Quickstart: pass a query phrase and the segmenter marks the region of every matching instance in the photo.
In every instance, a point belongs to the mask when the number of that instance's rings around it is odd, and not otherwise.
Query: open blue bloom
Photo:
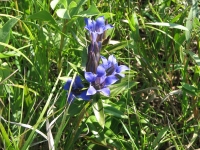
[[[105,68],[101,67],[103,66],[98,66],[97,69],[96,74],[95,74],[91,72],[85,72],[85,76],[86,80],[90,83],[90,86],[87,91],[86,95],[93,95],[97,93],[98,92],[100,92],[106,96],[109,96],[110,94],[110,89],[107,87],[112,84],[113,84],[117,81],[120,80],[114,75],[106,76],[106,72]]]
[[[108,59],[108,61],[105,57],[101,56],[102,64],[100,65],[104,68],[105,68],[107,75],[118,75],[122,77],[126,76],[120,72],[122,72],[130,69],[126,66],[125,65],[121,65],[119,67],[116,59],[113,55],[112,55],[110,55]]]
[[[83,86],[84,87],[82,83],[81,78],[78,76],[77,75],[72,86],[71,91],[68,97],[68,102],[71,103],[74,99],[75,98],[80,98],[84,100],[90,100],[90,96],[86,95],[87,90],[82,90]],[[64,86],[64,90],[68,90],[69,91],[72,81],[72,79],[69,79]]]
[[[95,22],[95,20],[93,20],[89,19],[91,18],[85,18],[85,19],[86,26],[85,27],[90,33],[91,38],[92,42],[97,42],[102,40],[102,36],[105,30],[106,31],[108,29],[113,28],[113,26],[109,24],[105,24],[105,21],[104,16],[100,16],[102,17],[98,17]]]

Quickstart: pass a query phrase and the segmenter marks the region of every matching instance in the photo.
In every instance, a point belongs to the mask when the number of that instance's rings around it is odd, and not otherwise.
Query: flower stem
[[[58,54],[58,61],[57,68],[58,66],[58,71],[60,71],[62,66],[62,52],[64,45],[64,41],[65,37],[64,36],[66,35],[62,34],[61,36],[60,47]],[[62,33],[65,33],[67,28],[67,24],[66,26],[67,22],[67,20],[64,20],[63,23]]]

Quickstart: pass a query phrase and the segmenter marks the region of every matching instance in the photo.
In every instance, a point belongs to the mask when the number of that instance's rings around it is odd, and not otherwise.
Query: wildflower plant
[[[88,47],[87,56],[87,61],[86,66],[84,72],[85,81],[89,83],[89,84],[88,88],[84,89],[83,90],[83,85],[80,77],[76,76],[73,83],[71,79],[67,81],[65,85],[64,84],[64,89],[68,91],[67,96],[68,94],[68,102],[71,103],[75,98],[79,98],[83,100],[92,100],[92,102],[93,110],[97,120],[102,127],[104,127],[105,122],[103,109],[103,105],[101,99],[102,95],[104,97],[109,97],[111,93],[110,86],[114,84],[118,81],[125,76],[122,72],[129,70],[128,66],[122,65],[118,65],[117,60],[114,55],[110,55],[107,60],[104,56],[101,55],[102,43],[105,38],[106,30],[113,28],[113,26],[109,24],[107,24],[104,18],[104,16],[100,16],[102,17],[98,17],[95,21],[89,18],[85,18],[85,25],[86,23],[85,29],[89,32],[90,38],[90,43]]]

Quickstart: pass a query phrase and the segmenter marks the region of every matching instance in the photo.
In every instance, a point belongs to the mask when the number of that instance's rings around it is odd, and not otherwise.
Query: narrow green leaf
[[[78,70],[77,66],[72,63],[68,62],[71,67],[78,72]]]
[[[158,135],[154,140],[152,144],[153,148],[153,149],[157,149],[157,148],[159,144],[158,144],[164,137],[168,130],[168,127],[164,127],[158,134]]]
[[[197,88],[187,83],[181,83],[182,85],[182,90],[191,95],[196,96],[197,92]]]
[[[10,36],[10,32],[12,28],[18,21],[18,19],[16,18],[12,18],[6,22],[0,30],[0,42],[2,42],[8,44]],[[4,47],[5,46],[0,45],[0,51],[2,51]]]
[[[110,53],[117,50],[120,50],[125,47],[133,41],[123,41],[118,44],[113,45],[108,47],[106,47],[106,50],[110,52]]]
[[[100,143],[106,145],[106,143],[104,135],[105,134],[101,131],[103,130],[99,124],[96,120],[96,117],[92,115],[93,116],[90,116],[87,120],[87,125],[88,125],[90,130],[93,134],[95,136],[95,140]]]
[[[93,106],[93,111],[97,120],[97,121],[103,129],[105,124],[105,119],[103,105],[102,100],[98,98],[94,99],[96,100],[93,100],[93,103],[92,108]],[[97,95],[99,94],[95,94]],[[99,96],[95,96],[97,97]]]
[[[11,49],[18,53],[18,54],[23,56],[28,62],[30,62],[31,65],[33,65],[33,64],[27,56],[25,55],[20,51],[18,50],[20,49],[17,49],[14,47],[10,45],[0,42],[0,45],[2,45]]]
[[[32,33],[30,29],[28,27],[24,22],[22,22],[24,26],[25,29],[29,35],[29,36],[31,40],[35,40],[35,38]]]
[[[24,84],[24,89],[23,87],[25,98],[25,102],[27,107],[28,107],[32,106],[33,102],[33,101],[30,95],[29,89],[26,84],[25,86]]]
[[[22,146],[21,150],[27,150],[30,146],[30,142],[31,144],[34,138],[35,132],[35,130],[40,128],[39,126],[42,121],[45,114],[49,106],[53,96],[53,94],[56,88],[57,83],[58,85],[59,77],[61,76],[62,70],[61,70],[57,79],[55,83],[53,88],[52,89],[51,94],[50,94],[44,107],[43,108],[42,112],[41,112],[39,117],[33,129],[30,134],[27,138],[27,139],[24,143],[23,148]]]
[[[128,119],[128,116],[126,115],[124,115],[124,113],[110,105],[106,105],[108,104],[104,105],[104,112],[108,114],[119,118]]]
[[[183,30],[188,31],[188,28],[178,24],[172,23],[158,22],[154,22],[156,23],[146,23],[146,24],[160,26],[165,26],[166,27],[179,29]]]
[[[190,55],[198,66],[200,67],[200,59],[197,54],[196,54],[191,51],[185,51],[190,54]]]
[[[12,143],[11,143],[8,135],[5,129],[1,123],[0,121],[0,128],[1,134],[3,138],[3,142],[5,142],[6,148],[8,148],[10,150],[14,150],[16,149],[12,147]]]
[[[99,13],[97,16],[97,18],[101,16],[103,16],[107,19],[108,18],[113,18],[111,17],[115,16],[115,14],[108,12],[104,12],[106,13]]]
[[[132,143],[134,147],[135,148],[137,149],[135,150],[139,150],[138,149],[134,141],[134,140],[131,135],[129,131],[123,122],[120,120],[120,121],[122,125],[129,137],[132,142]]]
[[[186,26],[188,29],[189,30],[185,32],[186,39],[188,42],[191,38],[191,33],[193,26],[194,18],[196,17],[198,9],[198,5],[197,2],[199,0],[192,0],[192,6],[189,13],[188,18],[187,16]]]
[[[139,29],[139,25],[136,13],[133,13],[131,17],[131,21],[130,19],[131,23],[135,29],[135,30],[136,31],[132,32],[134,41],[138,41],[138,39],[140,39]]]
[[[112,97],[116,96],[121,93],[134,86],[138,84],[138,82],[129,81],[125,78],[120,81],[120,82],[110,86],[111,91],[111,95]]]
[[[15,51],[7,51],[9,52],[0,53],[0,58],[6,58],[14,56],[20,56],[19,53],[18,53]]]

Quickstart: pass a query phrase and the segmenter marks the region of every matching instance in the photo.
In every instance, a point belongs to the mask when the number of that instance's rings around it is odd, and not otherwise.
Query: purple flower
[[[113,28],[113,26],[109,24],[105,24],[105,21],[104,16],[100,16],[102,17],[98,17],[95,22],[95,20],[93,20],[89,19],[91,18],[85,18],[85,22],[86,24],[85,28],[89,31],[91,38],[92,42],[96,42],[101,41],[103,37],[102,38],[104,31],[106,31],[108,29]]]
[[[113,84],[117,81],[120,80],[114,75],[106,76],[106,72],[104,68],[102,66],[98,66],[97,69],[96,74],[95,74],[91,72],[85,72],[85,76],[86,80],[90,83],[90,87],[88,89],[86,95],[93,95],[97,93],[98,92],[99,92],[105,95],[105,96],[109,96],[110,94],[110,89],[107,87],[112,84]]]
[[[101,56],[102,64],[100,65],[104,68],[105,68],[107,75],[118,75],[122,77],[126,76],[120,72],[122,72],[130,69],[126,66],[125,65],[121,65],[119,67],[116,59],[113,55],[112,55],[110,55],[108,59],[108,61],[105,57]]]
[[[72,86],[71,91],[68,97],[68,102],[71,103],[74,99],[75,98],[80,98],[84,100],[90,100],[90,96],[86,95],[87,90],[82,90],[83,86],[84,87],[82,83],[81,78],[78,76],[77,75]],[[64,86],[64,90],[68,90],[69,91],[72,81],[72,79],[69,79]]]
[[[88,48],[88,55],[86,67],[86,71],[89,72],[96,73],[96,70],[100,60],[100,51],[101,45],[99,41],[98,43],[96,42],[92,43],[91,43]]]

